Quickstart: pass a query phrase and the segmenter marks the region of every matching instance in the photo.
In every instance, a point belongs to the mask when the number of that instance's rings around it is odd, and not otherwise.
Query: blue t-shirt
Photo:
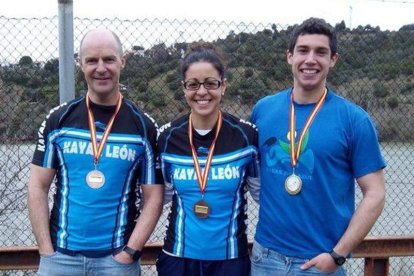
[[[247,211],[246,201],[247,179],[259,177],[259,168],[257,142],[257,131],[250,123],[244,122],[224,112],[222,127],[217,139],[208,177],[204,199],[208,204],[211,211],[208,218],[198,218],[193,211],[194,204],[202,198],[195,171],[188,135],[188,115],[184,116],[173,122],[163,127],[158,142],[158,148],[162,172],[166,185],[171,185],[174,192],[170,214],[168,219],[169,223],[163,249],[168,254],[180,257],[203,260],[224,260],[237,258],[248,254],[248,247],[246,231]],[[205,167],[207,153],[215,135],[215,128],[205,135],[201,135],[193,130],[193,141],[201,168]]]
[[[157,130],[153,121],[128,100],[124,99],[102,152],[96,168],[105,175],[105,184],[100,188],[91,188],[86,181],[87,174],[94,169],[93,154],[89,128],[85,97],[81,97],[70,102],[53,109],[42,124],[39,130],[39,137],[32,163],[47,168],[52,168],[56,170],[56,188],[50,222],[52,243],[57,250],[66,253],[81,253],[88,256],[100,256],[110,254],[113,250],[122,246],[127,242],[135,226],[135,221],[139,215],[139,208],[141,196],[139,184],[155,184],[155,163],[154,159]],[[98,143],[100,143],[104,131],[109,120],[115,112],[115,106],[103,106],[90,103],[94,116]]]
[[[263,246],[288,256],[303,258],[311,258],[323,252],[329,252],[336,244],[345,231],[354,212],[355,200],[355,179],[385,167],[385,163],[381,155],[375,128],[369,116],[364,110],[329,90],[323,106],[317,114],[304,138],[295,173],[301,177],[303,184],[301,192],[296,195],[289,195],[285,189],[285,180],[292,172],[289,136],[289,113],[291,88],[261,99],[253,109],[252,121],[259,129],[259,150],[261,157],[261,185],[259,218],[255,238]],[[295,104],[296,124],[296,143],[297,143],[305,123],[316,104]]]

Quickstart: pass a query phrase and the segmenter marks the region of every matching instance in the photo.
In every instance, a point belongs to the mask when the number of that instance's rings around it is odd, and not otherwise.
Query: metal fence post
[[[59,94],[60,104],[68,101],[74,99],[75,95],[75,87],[74,58],[74,54],[73,23],[73,0],[58,0],[58,4],[59,32]]]

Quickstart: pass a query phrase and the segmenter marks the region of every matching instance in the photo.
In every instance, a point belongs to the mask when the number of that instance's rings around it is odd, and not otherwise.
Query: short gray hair
[[[118,51],[121,57],[123,54],[123,49],[121,41],[119,37],[116,33],[111,30],[107,29],[103,29],[101,30],[105,30],[111,33],[115,40],[117,45]],[[87,32],[83,37],[80,42],[79,51],[79,58],[81,58],[82,49],[83,43],[87,35],[91,33],[92,32],[99,30],[100,29],[95,29]]]

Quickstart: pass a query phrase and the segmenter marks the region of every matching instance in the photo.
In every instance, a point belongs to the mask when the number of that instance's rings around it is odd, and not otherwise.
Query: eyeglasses
[[[218,80],[212,78],[208,78],[203,81],[205,82],[199,82],[199,81],[195,79],[191,79],[183,83],[184,88],[191,91],[197,91],[200,87],[202,84],[206,90],[213,90],[217,89],[221,86],[222,82]]]

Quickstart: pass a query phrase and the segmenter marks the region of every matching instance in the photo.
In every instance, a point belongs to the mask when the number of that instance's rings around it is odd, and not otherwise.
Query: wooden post
[[[365,258],[364,275],[365,276],[388,276],[389,274],[389,258]]]

